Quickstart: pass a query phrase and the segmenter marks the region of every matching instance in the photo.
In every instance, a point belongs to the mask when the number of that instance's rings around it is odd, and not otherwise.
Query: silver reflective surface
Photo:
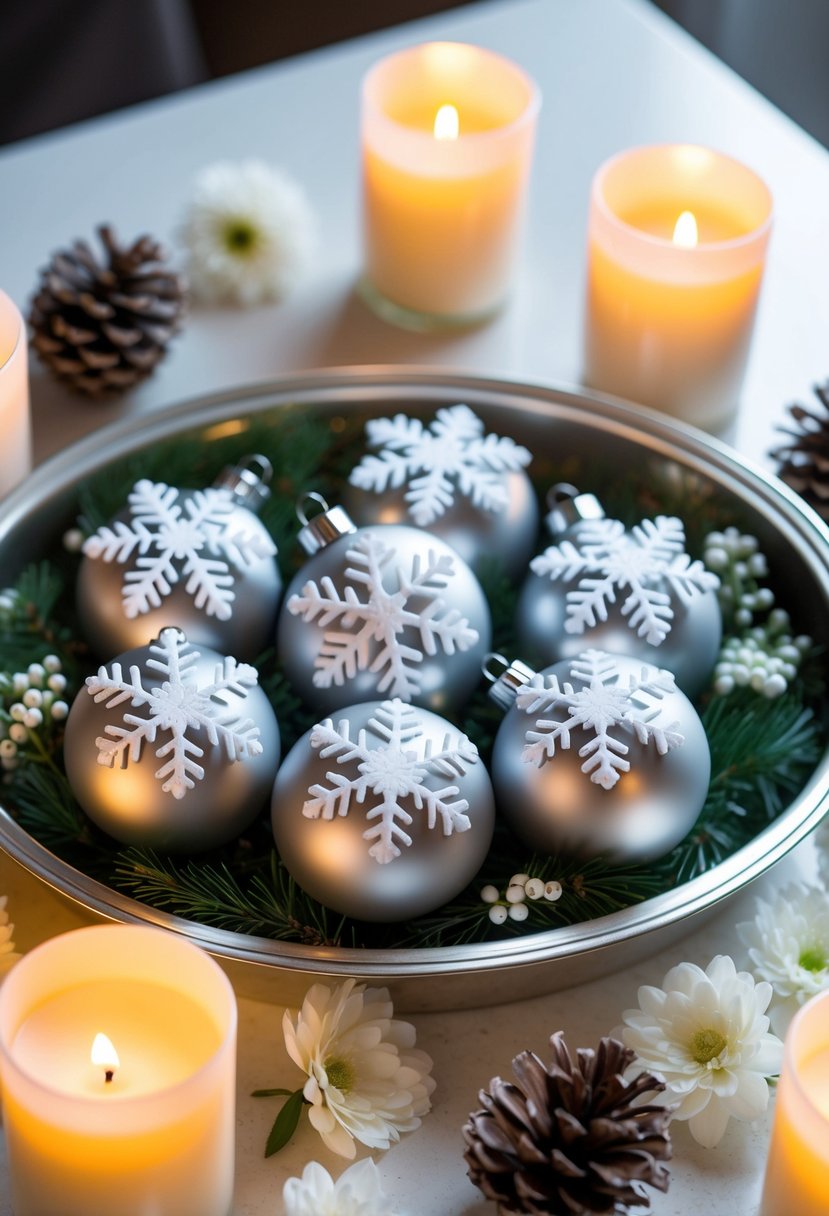
[[[757,535],[778,585],[790,587],[799,627],[826,644],[829,631],[829,529],[784,485],[747,464],[727,447],[662,415],[580,392],[398,368],[366,368],[297,377],[189,403],[152,419],[136,419],[101,430],[45,464],[5,500],[0,517],[0,559],[6,580],[74,521],[76,483],[115,459],[179,434],[208,442],[212,426],[286,410],[319,410],[336,419],[356,407],[380,415],[466,402],[495,431],[512,435],[538,454],[585,450],[659,486],[695,488],[728,506],[741,526]],[[701,919],[779,860],[818,824],[829,806],[829,758],[825,755],[809,782],[777,821],[725,862],[684,886],[605,918],[519,939],[440,949],[408,951],[349,950],[278,943],[208,928],[152,910],[94,881],[50,854],[0,809],[0,842],[9,854],[93,917],[166,926],[204,947],[223,963],[241,992],[280,1003],[298,1003],[313,978],[352,976],[390,986],[399,1011],[471,1007],[518,999],[584,981],[653,953],[699,925]]]

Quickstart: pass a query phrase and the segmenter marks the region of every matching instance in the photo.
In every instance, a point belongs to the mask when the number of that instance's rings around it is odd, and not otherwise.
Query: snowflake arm
[[[412,419],[400,413],[391,418],[370,419],[365,425],[369,443],[372,447],[384,447],[394,451],[401,451],[416,446],[423,436],[424,428],[419,419]]]
[[[125,571],[122,589],[122,604],[125,616],[131,619],[160,606],[163,599],[170,594],[173,586],[178,580],[178,573],[167,550],[156,556],[141,556],[136,559],[136,569]]]
[[[453,503],[454,499],[452,483],[444,469],[432,468],[420,476],[411,479],[410,486],[404,497],[409,504],[412,517],[417,526],[425,528],[435,522]]]
[[[567,581],[574,579],[593,567],[592,559],[580,552],[572,542],[564,540],[557,546],[550,546],[540,555],[532,559],[529,566],[533,572],[541,577],[546,576],[552,581],[559,579]]]
[[[128,501],[133,519],[143,525],[173,528],[179,519],[182,512],[177,504],[177,489],[161,482],[155,483],[147,479],[141,479],[134,486],[128,497]]]
[[[420,554],[414,554],[410,577],[401,583],[401,591],[407,602],[420,594],[429,595],[429,600],[419,613],[408,610],[403,613],[403,622],[418,629],[425,654],[431,656],[437,654],[439,642],[444,652],[450,655],[457,650],[463,652],[476,644],[479,636],[459,610],[446,607],[445,601],[434,593],[445,588],[454,571],[454,559],[448,554],[439,556],[429,550],[426,564],[421,571]]]
[[[214,616],[219,620],[229,620],[232,615],[232,605],[236,595],[233,589],[234,579],[225,562],[221,560],[204,557],[199,552],[192,552],[188,557],[183,572],[188,578],[186,585],[186,592],[193,597],[195,606],[199,610],[204,609],[207,616]]]
[[[674,615],[669,594],[646,586],[635,579],[630,579],[628,583],[630,593],[624,602],[621,609],[622,615],[629,618],[630,627],[636,629],[637,635],[644,638],[649,644],[660,645],[665,639],[670,631]],[[606,614],[600,619],[606,619]]]
[[[104,525],[86,539],[82,547],[83,553],[92,558],[108,562],[125,563],[135,550],[141,554],[146,553],[152,543],[153,535],[140,521],[135,521],[130,528],[124,521],[115,520],[112,527]]]

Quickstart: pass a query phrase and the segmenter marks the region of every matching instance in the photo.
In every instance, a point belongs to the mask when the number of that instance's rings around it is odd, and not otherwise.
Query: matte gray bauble
[[[182,490],[145,479],[134,485],[127,508],[86,540],[77,583],[77,601],[82,630],[96,654],[103,656],[146,644],[166,626],[183,627],[193,643],[252,660],[270,643],[282,586],[273,541],[255,512],[268,495],[269,463],[257,455],[223,471],[214,485],[204,490]]]
[[[255,669],[202,647],[193,649],[179,630],[167,628],[148,646],[125,652],[88,679],[73,704],[65,727],[64,758],[68,779],[78,802],[96,824],[119,841],[174,853],[199,852],[221,845],[242,833],[267,803],[280,755],[279,729],[271,705],[258,683]]]
[[[684,553],[684,530],[680,520],[663,516],[643,521],[628,533],[619,521],[608,520],[592,495],[576,495],[565,500],[548,515],[547,526],[556,543],[535,559],[520,594],[515,619],[515,631],[522,653],[535,665],[546,665],[591,647],[631,656],[673,672],[680,687],[693,699],[708,684],[720,649],[722,624],[717,594],[718,578]]]
[[[343,504],[358,525],[405,524],[423,528],[447,542],[476,572],[483,561],[496,560],[511,579],[523,578],[537,539],[539,512],[535,493],[524,468],[531,462],[530,452],[509,438],[485,433],[483,422],[463,403],[439,409],[430,425],[404,415],[369,420],[366,425],[368,445],[380,449],[378,454],[367,454],[352,471]]]
[[[298,539],[311,557],[288,586],[278,625],[278,656],[293,688],[313,708],[325,714],[357,702],[384,696],[395,697],[444,713],[465,704],[479,681],[483,657],[489,648],[491,633],[489,608],[479,583],[467,564],[443,541],[409,526],[385,525],[358,530],[342,508],[327,509],[303,527]]]
[[[710,752],[702,722],[689,700],[675,685],[671,674],[628,657],[587,650],[575,659],[562,661],[535,675],[522,663],[514,663],[495,681],[489,695],[508,710],[493,745],[492,774],[498,808],[518,836],[541,853],[573,855],[585,859],[605,855],[615,863],[648,861],[666,854],[692,829],[706,798],[710,777]]]
[[[489,851],[494,825],[494,800],[489,776],[472,743],[445,720],[431,712],[396,700],[355,704],[306,733],[289,752],[277,775],[272,798],[272,824],[278,852],[295,881],[311,896],[336,911],[366,921],[396,922],[427,913],[452,899],[473,880]]]

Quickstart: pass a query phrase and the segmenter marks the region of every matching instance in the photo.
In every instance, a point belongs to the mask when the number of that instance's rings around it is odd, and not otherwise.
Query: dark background
[[[205,81],[470,2],[466,0],[2,0],[0,48],[0,144],[13,141]],[[818,139],[829,147],[829,0],[648,0],[669,14]],[[577,4],[582,0],[546,0],[550,3]]]

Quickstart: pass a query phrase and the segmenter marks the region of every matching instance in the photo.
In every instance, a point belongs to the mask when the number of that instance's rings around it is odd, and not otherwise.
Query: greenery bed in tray
[[[48,717],[31,729],[4,770],[3,802],[21,826],[42,844],[82,872],[138,900],[187,919],[234,932],[313,945],[392,947],[435,947],[532,933],[605,915],[678,886],[715,865],[751,839],[786,807],[815,767],[825,747],[827,732],[818,668],[812,652],[784,695],[771,701],[744,687],[722,697],[707,693],[697,702],[712,752],[712,779],[707,800],[693,831],[663,859],[651,864],[611,866],[600,860],[581,864],[565,858],[533,856],[500,824],[481,875],[460,897],[432,914],[399,925],[381,926],[358,923],[326,910],[297,887],[275,854],[266,810],[241,839],[219,851],[186,859],[160,856],[147,849],[121,847],[94,827],[75,802],[62,767],[62,722]],[[79,486],[77,509],[80,528],[89,533],[121,509],[134,482],[143,476],[183,487],[208,485],[224,466],[255,450],[273,463],[272,495],[260,516],[276,540],[283,577],[302,564],[296,543],[295,500],[311,488],[337,503],[346,477],[364,451],[363,419],[357,410],[347,416],[321,416],[285,408],[278,423],[253,420],[245,432],[205,442],[176,439],[118,461]],[[68,683],[63,698],[68,701],[98,664],[81,639],[72,606],[77,559],[56,536],[54,546],[0,597],[0,735],[9,736],[12,704],[19,700],[13,677],[48,654],[59,656]],[[739,523],[696,477],[666,479],[661,489],[635,484],[623,471],[578,454],[561,461],[534,460],[530,469],[541,500],[552,483],[567,480],[588,491],[599,485],[606,512],[630,524],[655,513],[677,514],[685,521],[689,553],[700,556],[704,535]],[[513,872],[562,884],[558,901],[531,901],[526,921],[493,925],[480,893],[486,883],[504,891]],[[283,678],[271,649],[255,662],[279,720],[284,754],[315,719]],[[514,657],[520,654],[511,630],[516,591],[493,564],[479,571],[494,619],[493,649]],[[487,759],[503,712],[490,702],[483,686],[466,707],[459,723]],[[725,634],[736,631],[732,612],[725,611]]]

